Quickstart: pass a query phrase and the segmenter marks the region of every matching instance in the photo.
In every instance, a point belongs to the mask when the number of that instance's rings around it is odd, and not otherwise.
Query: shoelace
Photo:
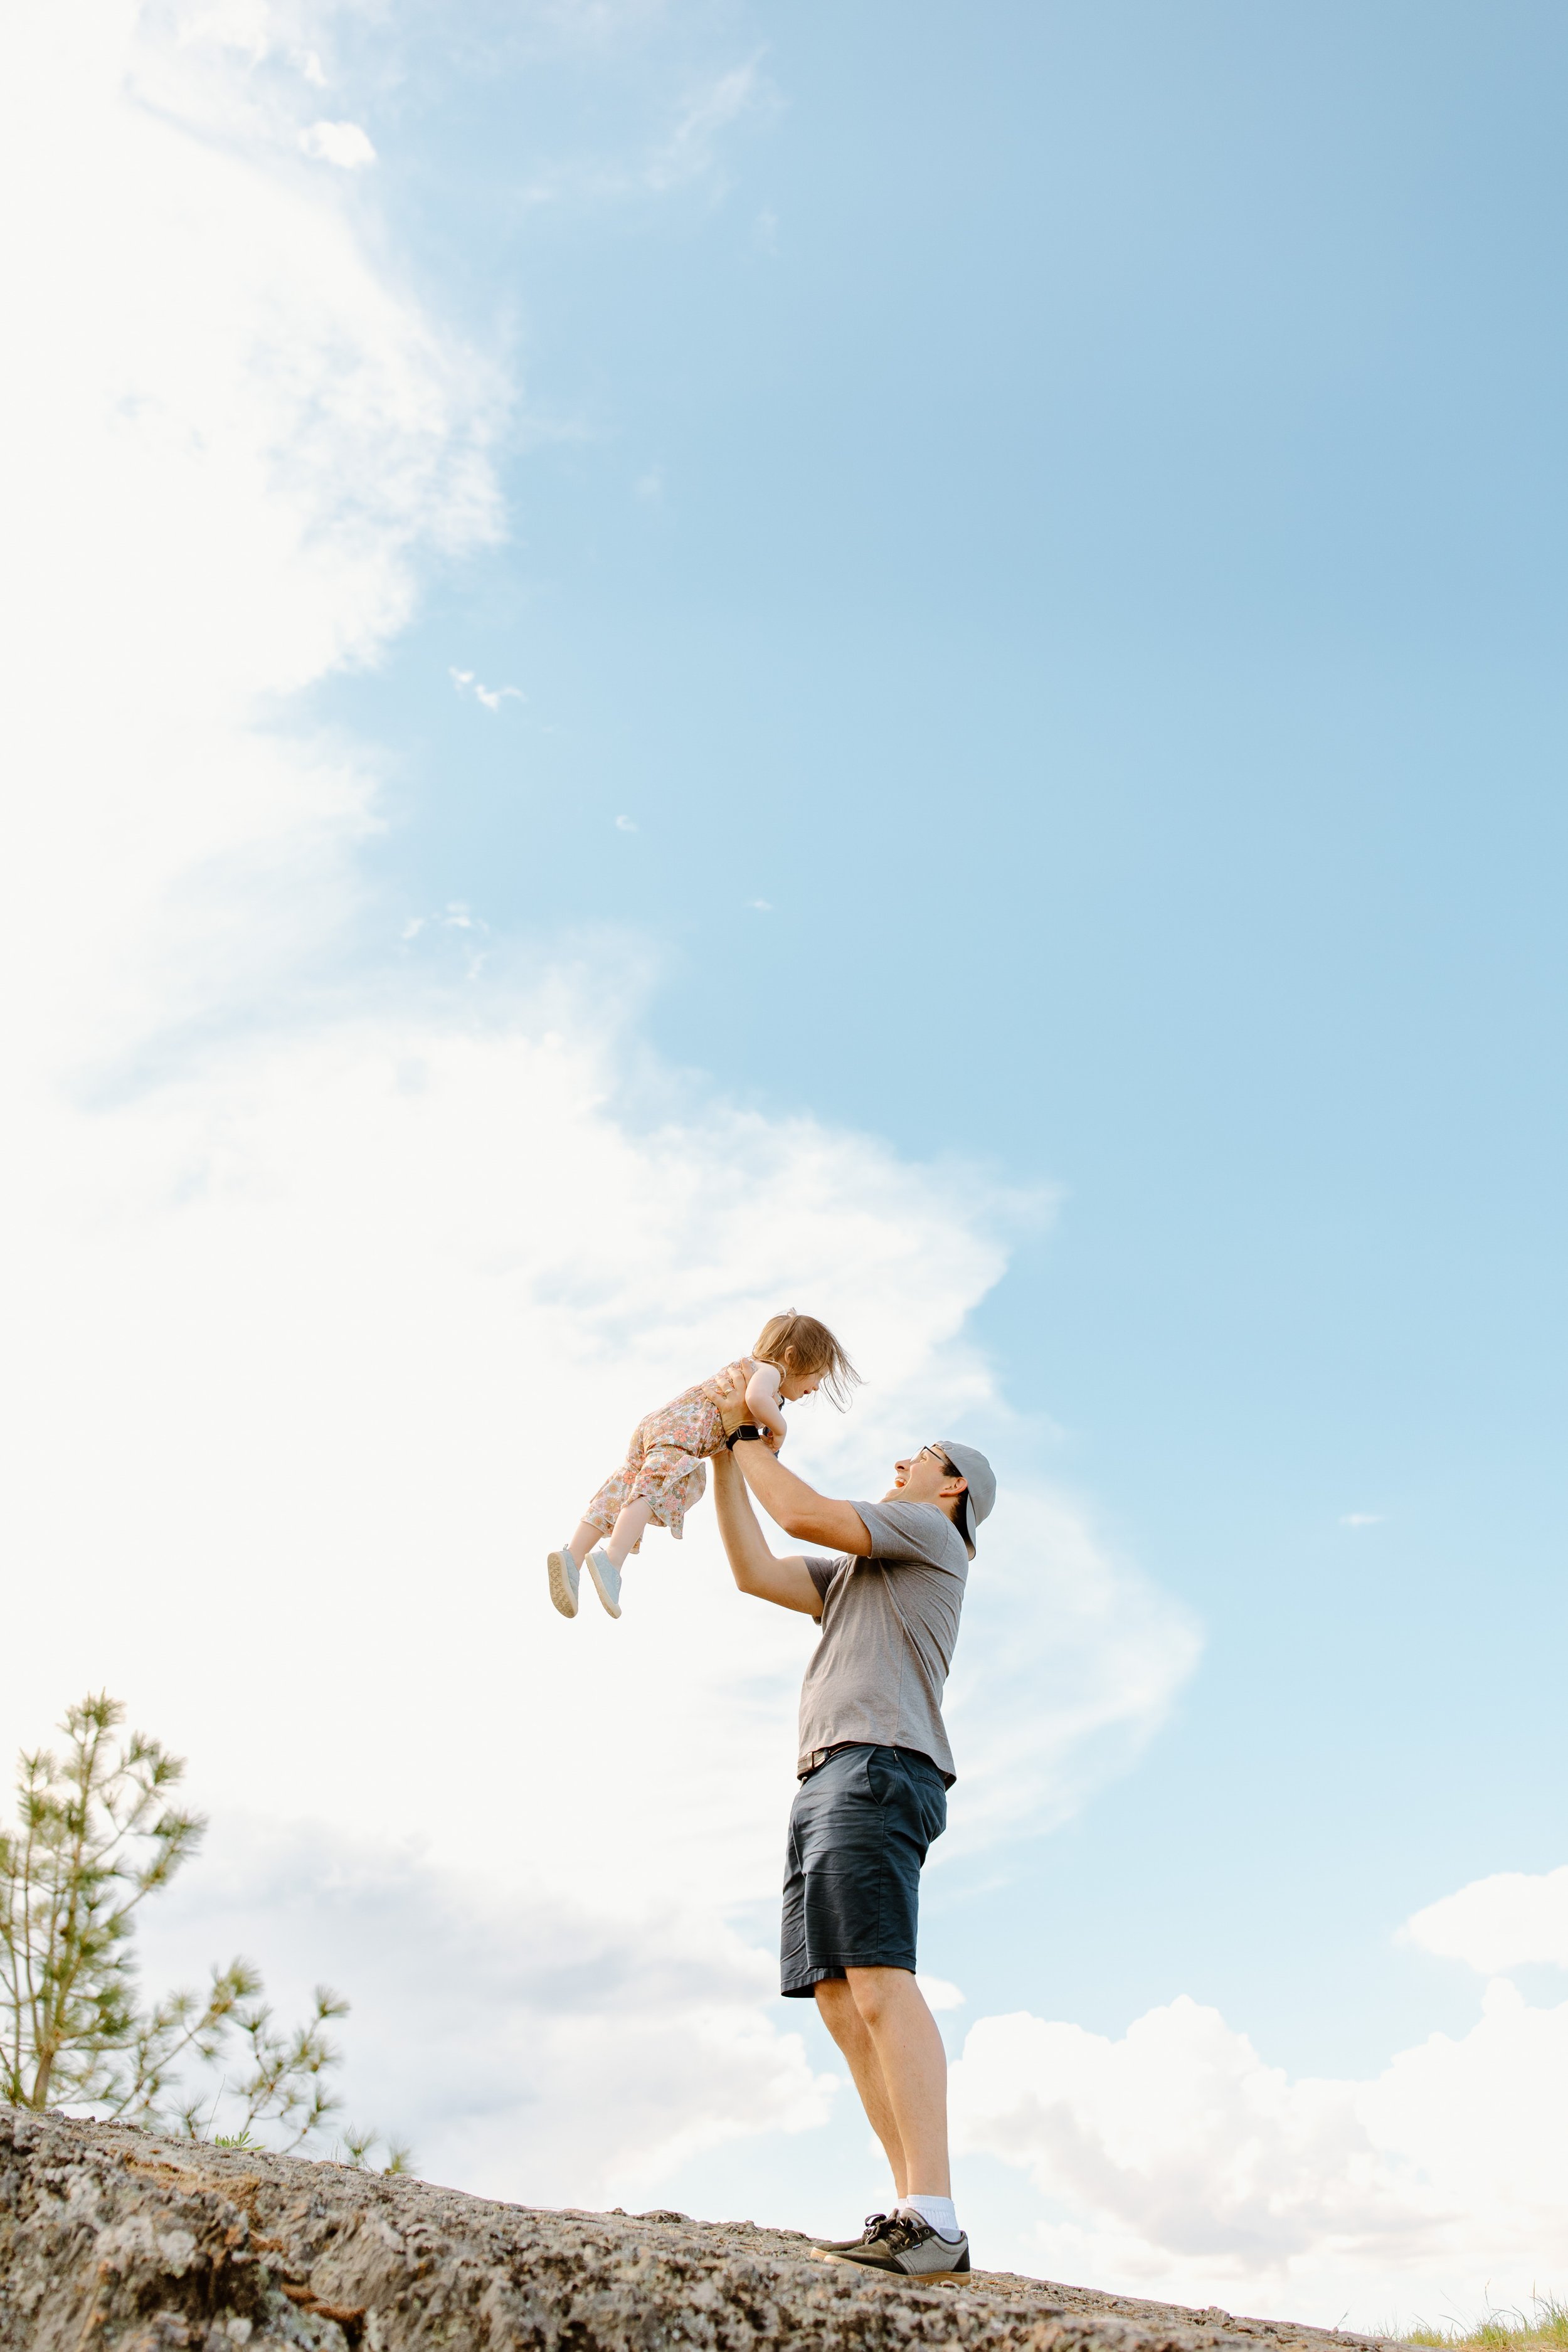
[[[901,2252],[917,2242],[925,2232],[925,2224],[914,2221],[908,2215],[879,2213],[868,2216],[863,2242],[868,2244],[879,2242],[887,2243],[894,2252]]]

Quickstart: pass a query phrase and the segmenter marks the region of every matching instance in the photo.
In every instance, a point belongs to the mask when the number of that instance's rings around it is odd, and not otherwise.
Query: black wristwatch
[[[732,1450],[737,1443],[742,1441],[760,1441],[764,1433],[758,1425],[742,1423],[726,1440],[726,1450]]]

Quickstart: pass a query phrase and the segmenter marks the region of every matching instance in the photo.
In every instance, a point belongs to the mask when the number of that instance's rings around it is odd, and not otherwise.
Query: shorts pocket
[[[923,1759],[899,1756],[895,1759],[900,1810],[912,1828],[916,1823],[927,1845],[943,1833],[946,1824],[946,1789],[937,1769]]]
[[[921,1812],[928,1843],[935,1841],[945,1830],[947,1820],[946,1790],[937,1774],[921,1775],[919,1793]]]

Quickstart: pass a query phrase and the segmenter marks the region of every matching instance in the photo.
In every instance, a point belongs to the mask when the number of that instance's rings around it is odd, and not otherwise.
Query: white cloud
[[[618,814],[615,820],[616,828],[626,833],[636,833],[639,829],[637,824],[629,815]]]
[[[1352,1512],[1342,1515],[1339,1522],[1342,1526],[1357,1528],[1384,1524],[1387,1515],[1381,1513]]]
[[[1568,2006],[1533,2010],[1505,1979],[1489,1988],[1479,2023],[1459,2040],[1436,2033],[1369,2081],[1291,2080],[1213,2011],[1183,1997],[1138,2019],[1120,2041],[1025,2014],[983,2019],[970,2032],[952,2082],[957,2146],[1025,2167],[1055,2212],[1006,2253],[1021,2265],[1131,2293],[1336,2325],[1348,2309],[1362,2327],[1414,2322],[1438,2294],[1464,2314],[1568,2283],[1568,2147],[1559,2125],[1568,2080]]]
[[[158,78],[161,58],[105,0],[66,10],[29,5],[6,17],[9,71],[34,97],[0,147],[10,215],[39,221],[9,258],[8,308],[29,356],[5,382],[9,648],[26,693],[8,704],[8,765],[26,782],[14,856],[36,879],[0,938],[8,1003],[28,1008],[11,1046],[38,1068],[79,1052],[103,1064],[161,1021],[254,1000],[283,956],[340,951],[354,843],[374,826],[372,778],[333,744],[286,744],[249,723],[268,701],[342,666],[366,662],[411,613],[416,556],[433,545],[455,551],[500,527],[487,446],[500,401],[491,371],[386,289],[331,205],[216,139],[199,140],[126,94],[127,78]],[[70,955],[59,954],[54,908],[65,900],[75,912]],[[93,693],[80,693],[81,656],[91,648]],[[79,124],[79,146],[57,135],[66,119]]]
[[[349,121],[316,121],[300,133],[300,144],[308,154],[340,168],[352,171],[364,167],[376,160],[376,150],[363,127]]]
[[[126,42],[120,24],[112,24],[99,45],[99,56],[165,121],[180,121],[199,137],[221,140],[236,151],[280,162],[304,152],[352,170],[374,159],[371,141],[357,123],[318,120],[321,94],[334,79],[330,37],[342,12],[333,0],[140,0],[134,39]]]
[[[458,694],[470,694],[485,708],[492,712],[499,712],[507,699],[513,698],[521,702],[527,700],[521,689],[510,685],[497,688],[486,687],[473,671],[449,667],[448,673]]]
[[[658,1903],[635,1913],[547,1893],[482,1887],[394,1843],[285,1829],[242,1812],[220,1818],[211,1857],[195,1865],[143,1929],[143,1973],[159,1989],[192,1979],[192,1957],[265,1952],[268,1992],[281,2016],[301,2011],[316,1981],[353,1987],[352,2015],[338,2038],[345,2052],[346,2122],[395,2118],[426,2176],[531,2202],[593,2205],[643,2201],[688,2157],[745,2134],[809,2130],[831,2112],[843,2078],[813,2072],[797,2032],[775,2031],[765,2012],[773,1968],[721,1922]]]
[[[348,978],[371,929],[353,852],[379,820],[374,774],[346,752],[281,730],[280,698],[382,649],[410,614],[422,551],[466,547],[501,527],[487,455],[500,389],[486,366],[384,284],[336,208],[342,187],[297,165],[298,122],[258,121],[245,65],[284,36],[261,6],[163,15],[34,1],[7,19],[10,79],[30,100],[0,152],[15,219],[7,313],[27,362],[6,376],[8,760],[18,791],[4,992],[13,1149],[0,1168],[8,1310],[7,1641],[32,1666],[0,1690],[0,1750],[37,1740],[67,1697],[105,1681],[193,1762],[192,1795],[216,1814],[212,1853],[150,1926],[149,1977],[167,1982],[237,1947],[257,1951],[284,2000],[321,1972],[349,1990],[354,2112],[415,2136],[427,2168],[502,2196],[630,2201],[686,2156],[749,2131],[808,2129],[837,2095],[769,2007],[772,1970],[734,1924],[775,1894],[795,1691],[811,1630],[734,1595],[703,1512],[681,1549],[651,1539],[620,1624],[551,1612],[538,1566],[647,1404],[735,1350],[782,1297],[810,1303],[846,1330],[872,1380],[852,1417],[801,1416],[800,1464],[832,1486],[877,1485],[879,1459],[931,1427],[995,1428],[1004,1494],[977,1566],[952,1695],[961,1779],[938,1857],[1037,1832],[1138,1755],[1197,1654],[1193,1624],[1097,1538],[1084,1509],[1016,1475],[987,1368],[959,1335],[1004,1261],[984,1187],[905,1163],[867,1137],[661,1092],[638,1051],[557,976],[527,992],[474,954],[484,918],[461,901],[410,923],[404,963]],[[1176,2000],[1112,2040],[1027,2016],[981,2020],[953,2075],[963,2143],[1028,2169],[1054,2208],[1010,2258],[1060,2276],[1336,2320],[1568,2286],[1568,2006],[1540,2010],[1498,1981],[1470,2033],[1432,2037],[1367,2082],[1290,2081],[1213,2011]],[[1562,1873],[1482,1880],[1414,1918],[1412,1938],[1485,1969],[1563,1957]],[[702,171],[755,91],[731,77],[689,110],[649,176],[668,186]]]
[[[1480,1879],[1415,1914],[1401,1932],[1406,1939],[1436,1955],[1460,1959],[1489,1977],[1533,1963],[1568,1968],[1568,1864],[1544,1874],[1502,1873]]]
[[[956,1985],[948,1980],[921,1972],[916,1979],[930,2008],[936,2012],[945,2012],[965,2006],[965,1996]]]
[[[965,1634],[949,1685],[947,1713],[965,1759],[965,1801],[932,1857],[934,1865],[952,1861],[980,1844],[1053,1828],[1079,1808],[1094,1788],[1127,1770],[1164,1720],[1175,1694],[1196,1666],[1202,1638],[1192,1617],[1129,1563],[1118,1562],[1099,1541],[1082,1507],[1040,1486],[1004,1480],[965,1603]]]
[[[58,1698],[106,1680],[195,1764],[197,1797],[220,1813],[254,1804],[358,1842],[408,1836],[475,1902],[525,1901],[586,1926],[573,1969],[607,1937],[628,1951],[656,1929],[689,1956],[726,1944],[724,1915],[773,1898],[792,1771],[795,1697],[812,1629],[735,1595],[701,1512],[679,1549],[657,1538],[629,1576],[626,1618],[563,1623],[547,1605],[541,1566],[648,1403],[739,1349],[779,1300],[806,1298],[854,1338],[871,1383],[852,1417],[801,1416],[801,1466],[832,1487],[879,1491],[911,1430],[983,1420],[992,1391],[984,1367],[953,1336],[1000,1262],[965,1204],[866,1139],[723,1109],[640,1138],[613,1117],[614,1060],[581,1034],[544,1030],[494,1000],[478,1029],[414,1007],[221,1049],[128,1100],[31,1122],[33,1190],[10,1201],[30,1245],[12,1287],[29,1375],[7,1413],[21,1467],[3,1507],[7,1546],[30,1567],[7,1619],[17,1649],[48,1659]],[[1119,1755],[1093,1748],[1106,1722],[1135,1748],[1146,1684],[1117,1703],[1110,1686],[1143,1636],[1101,1592],[1103,1668],[1071,1606],[998,1613],[990,1589],[1035,1558],[1038,1508],[982,1560],[962,1664],[1005,1632],[1010,1664],[984,1707],[953,1711],[963,1778],[945,1848],[1057,1819]],[[663,2117],[639,2164],[795,2112],[799,2063],[767,2019],[768,1962],[694,2047],[684,2105],[667,2073],[705,2012],[700,2000],[667,2031],[623,1985],[604,1990],[602,2032],[646,2068],[619,2103]],[[503,2069],[488,2125],[463,2107],[404,2116],[395,2075],[359,2106],[441,2152],[447,2176],[522,2195],[502,2161],[526,2117],[576,2147],[581,2179],[605,2181],[637,2153],[605,2123],[595,2156],[562,2054],[595,2040],[588,2017],[562,2025],[546,2085]],[[1058,1722],[1047,1661],[1061,1630],[1091,1688],[1089,1708]],[[42,1733],[33,1680],[0,1705],[5,1745]],[[401,1916],[405,1941],[426,1934],[416,1887]]]
[[[744,902],[749,910],[763,912],[774,911],[771,903],[763,898],[757,898]]]
[[[0,1691],[0,1752],[39,1738],[68,1697],[105,1682],[193,1764],[193,1793],[225,1822],[257,1812],[284,1854],[326,1846],[412,1959],[356,1995],[355,2037],[384,2056],[361,2115],[416,2130],[450,2175],[519,2194],[529,2127],[586,2195],[736,2130],[800,2125],[827,2095],[764,2002],[772,1969],[736,1942],[725,1915],[774,1895],[807,1625],[739,1599],[700,1513],[683,1548],[651,1538],[620,1623],[553,1615],[540,1566],[648,1404],[737,1352],[780,1302],[806,1302],[848,1334],[870,1381],[853,1416],[802,1415],[800,1466],[831,1485],[877,1488],[911,1431],[984,1425],[999,1412],[988,1370],[960,1334],[1005,1261],[984,1184],[910,1165],[866,1137],[669,1090],[630,1039],[557,975],[524,989],[468,902],[406,923],[402,951],[366,966],[374,914],[353,854],[378,824],[374,774],[342,748],[286,731],[286,697],[337,668],[372,661],[410,614],[421,551],[468,547],[501,527],[487,453],[500,389],[487,367],[377,278],[324,184],[287,153],[181,126],[245,122],[246,28],[231,12],[211,55],[191,26],[89,1],[24,9],[11,58],[30,110],[1,160],[35,235],[16,250],[9,312],[29,364],[7,375],[9,767],[17,777],[13,867],[30,876],[5,931],[8,1112],[23,1141],[0,1165],[11,1375],[1,1528],[16,1559],[6,1638],[37,1670]],[[984,1555],[971,1643],[986,1641],[986,1578],[1041,1577],[1007,1619],[1008,1675],[965,1739],[971,1841],[1060,1816],[1157,1721],[1188,1636],[1163,1636],[1147,1587],[1106,1564],[1067,1504],[1046,1498]],[[403,2117],[392,2051],[426,2036],[433,1986],[512,2036],[482,2096],[479,2032]],[[556,2030],[494,1956],[510,1940],[572,1986]],[[1059,1722],[1041,1644],[1074,1643],[1090,1696]],[[279,1915],[269,1864],[252,1856],[247,1916],[264,1937]],[[391,1845],[413,1859],[382,1895],[351,1859]],[[299,1860],[279,1868],[328,1926],[333,1903]],[[179,121],[126,93],[179,83]],[[425,1951],[437,1902],[468,1927]],[[638,1950],[664,1957],[665,1992],[630,1963]]]

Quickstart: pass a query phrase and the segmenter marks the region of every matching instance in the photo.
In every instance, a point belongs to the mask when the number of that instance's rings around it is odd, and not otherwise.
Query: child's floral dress
[[[626,1460],[598,1490],[583,1517],[608,1537],[623,1507],[644,1499],[650,1505],[652,1524],[667,1528],[677,1540],[682,1538],[684,1516],[699,1503],[706,1489],[706,1458],[722,1449],[724,1433],[718,1401],[719,1387],[736,1373],[748,1381],[758,1368],[758,1360],[745,1356],[643,1418],[633,1432]]]

